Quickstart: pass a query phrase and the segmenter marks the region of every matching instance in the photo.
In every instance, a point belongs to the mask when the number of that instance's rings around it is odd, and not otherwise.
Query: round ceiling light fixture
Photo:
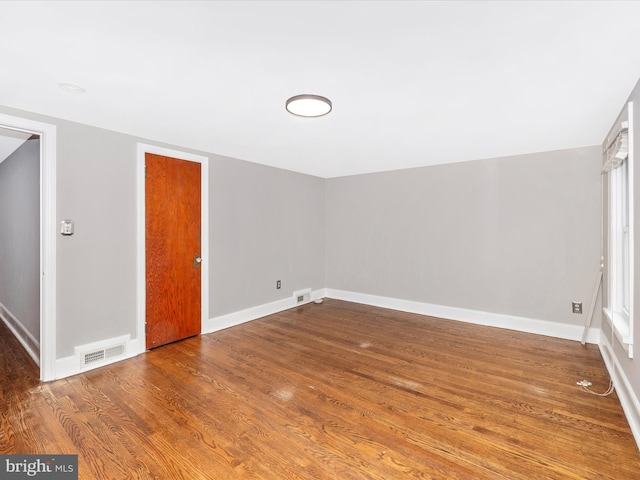
[[[309,94],[304,94],[291,97],[286,102],[286,110],[293,115],[304,117],[319,117],[328,114],[332,109],[332,104],[330,100],[322,96]]]

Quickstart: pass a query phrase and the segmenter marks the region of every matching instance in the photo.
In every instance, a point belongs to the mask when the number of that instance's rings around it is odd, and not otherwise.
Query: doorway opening
[[[4,211],[14,219],[13,229],[7,228],[12,233],[36,238],[24,239],[24,244],[16,247],[15,240],[3,240],[15,246],[9,249],[25,248],[24,252],[8,251],[8,255],[16,255],[24,265],[5,265],[10,274],[22,277],[10,292],[11,298],[5,300],[2,310],[4,321],[40,368],[40,380],[47,381],[55,379],[56,343],[56,188],[56,126],[0,113],[0,127],[5,137],[17,138],[23,141],[14,151],[21,150],[10,162],[16,165],[5,164],[4,170],[10,171],[9,175],[19,175],[29,192],[25,198],[29,205],[12,206],[15,211]],[[29,156],[33,159],[33,165],[27,166]],[[31,254],[31,258],[23,257]]]

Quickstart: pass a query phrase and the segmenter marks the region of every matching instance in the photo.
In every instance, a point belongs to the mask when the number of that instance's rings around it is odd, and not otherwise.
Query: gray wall
[[[599,263],[600,146],[575,149],[332,179],[327,180],[326,229],[327,265],[327,287],[349,291],[428,303],[572,324],[583,324],[585,317],[571,313],[571,302],[578,299],[588,308]]]
[[[136,337],[136,142],[135,138],[79,124],[53,119],[44,119],[57,126],[57,208],[58,224],[63,218],[75,221],[75,232],[73,236],[57,236],[57,357],[62,358],[73,354],[73,347],[126,334]]]
[[[40,341],[40,263],[40,141],[36,139],[26,141],[12,154],[0,164],[0,302],[36,340]]]
[[[294,291],[310,287],[314,290],[325,287],[324,268],[324,179],[218,156],[214,156],[210,168],[210,222],[211,317],[238,311],[250,306],[268,303],[278,298],[291,298]],[[275,291],[277,280],[281,280],[281,290]]]
[[[57,359],[74,354],[72,347],[127,334],[136,337],[136,149],[138,141],[168,147],[172,146],[72,122],[0,106],[1,113],[57,125],[57,220],[74,219],[75,235],[68,237],[57,236]],[[324,180],[317,178],[196,151],[209,157],[210,191],[210,313],[211,317],[291,297],[294,290],[310,287],[316,289],[324,286],[324,238],[322,234],[324,211]],[[282,290],[276,290],[275,282],[282,279]]]
[[[210,158],[210,317],[215,317],[289,297],[297,289],[324,287],[565,323],[583,324],[584,316],[570,314],[570,301],[579,299],[588,305],[599,258],[599,146],[570,150],[325,180],[206,153]],[[1,107],[3,113],[55,124],[58,132],[57,173],[58,221],[68,217],[77,223],[73,237],[58,237],[57,358],[72,355],[74,346],[126,334],[136,335],[136,142],[158,143],[67,121]],[[283,280],[281,291],[274,288],[277,279]]]

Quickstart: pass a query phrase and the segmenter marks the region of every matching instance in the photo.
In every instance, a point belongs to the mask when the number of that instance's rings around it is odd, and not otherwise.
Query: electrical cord
[[[612,380],[610,380],[609,386],[607,390],[603,393],[599,393],[594,391],[589,388],[592,384],[592,383],[586,380],[582,380],[582,381],[577,382],[577,385],[581,386],[582,390],[583,390],[589,393],[597,396],[601,396],[601,397],[610,395],[614,390],[614,388]]]

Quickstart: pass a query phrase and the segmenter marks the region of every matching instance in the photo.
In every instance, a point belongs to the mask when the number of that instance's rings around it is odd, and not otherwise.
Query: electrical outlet
[[[572,302],[572,312],[576,314],[582,314],[582,302]]]
[[[276,289],[281,289],[281,280],[277,280],[276,285]]]

